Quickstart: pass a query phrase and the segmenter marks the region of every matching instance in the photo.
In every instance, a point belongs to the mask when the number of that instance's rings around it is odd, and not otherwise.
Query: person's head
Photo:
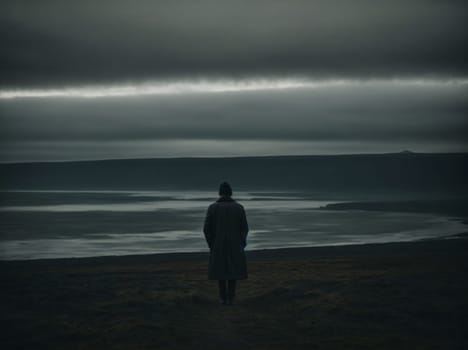
[[[226,182],[224,182],[220,184],[219,189],[219,195],[223,197],[231,197],[232,195],[232,190],[230,184]]]

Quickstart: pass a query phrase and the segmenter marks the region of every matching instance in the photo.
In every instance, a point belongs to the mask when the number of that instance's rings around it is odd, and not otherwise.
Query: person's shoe
[[[222,305],[227,305],[228,301],[225,299],[221,299],[220,302]]]
[[[233,305],[233,299],[229,298],[227,301],[227,305]]]

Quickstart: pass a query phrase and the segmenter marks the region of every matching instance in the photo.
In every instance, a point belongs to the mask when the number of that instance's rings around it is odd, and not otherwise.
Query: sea
[[[18,260],[105,256],[183,252],[208,252],[202,229],[207,207],[218,198],[214,191],[165,190],[131,191],[98,191],[55,190],[51,191],[0,191],[0,260]],[[467,231],[467,225],[459,218],[439,214],[356,210],[338,210],[326,209],[328,204],[345,202],[350,200],[315,198],[313,194],[297,192],[270,192],[244,191],[235,193],[233,197],[245,208],[250,229],[246,250],[272,249],[277,248],[327,246],[423,240],[443,237],[450,238]]]

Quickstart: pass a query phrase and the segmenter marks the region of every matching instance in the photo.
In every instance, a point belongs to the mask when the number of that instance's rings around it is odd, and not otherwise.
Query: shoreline
[[[408,248],[410,244],[417,244],[431,248],[432,246],[431,242],[457,241],[468,239],[468,231],[454,235],[408,241],[401,241],[374,243],[343,244],[319,246],[291,247],[258,249],[245,251],[247,257],[256,260],[261,259],[270,255],[283,258],[290,256],[301,257],[306,257],[310,254],[325,256],[335,255],[337,254],[346,256],[359,254],[372,255],[377,255],[384,252],[394,254],[398,254],[389,250],[392,248]],[[79,257],[44,258],[28,259],[11,259],[0,260],[0,265],[6,263],[30,263],[51,262],[51,263],[87,261],[92,262],[96,262],[108,260],[114,262],[121,259],[130,261],[135,260],[160,262],[164,262],[182,260],[197,260],[208,259],[209,255],[209,251],[199,251],[197,252],[179,252],[143,254],[108,255]]]

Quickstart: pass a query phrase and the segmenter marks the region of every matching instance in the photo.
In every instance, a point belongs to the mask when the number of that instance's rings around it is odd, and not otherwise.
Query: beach
[[[465,349],[468,345],[468,283],[466,278],[468,270],[467,239],[462,235],[452,239],[437,239],[412,242],[248,251],[249,278],[239,283],[235,304],[229,307],[218,302],[216,282],[207,280],[208,253],[186,253],[17,261],[1,261],[2,349],[293,349]]]

